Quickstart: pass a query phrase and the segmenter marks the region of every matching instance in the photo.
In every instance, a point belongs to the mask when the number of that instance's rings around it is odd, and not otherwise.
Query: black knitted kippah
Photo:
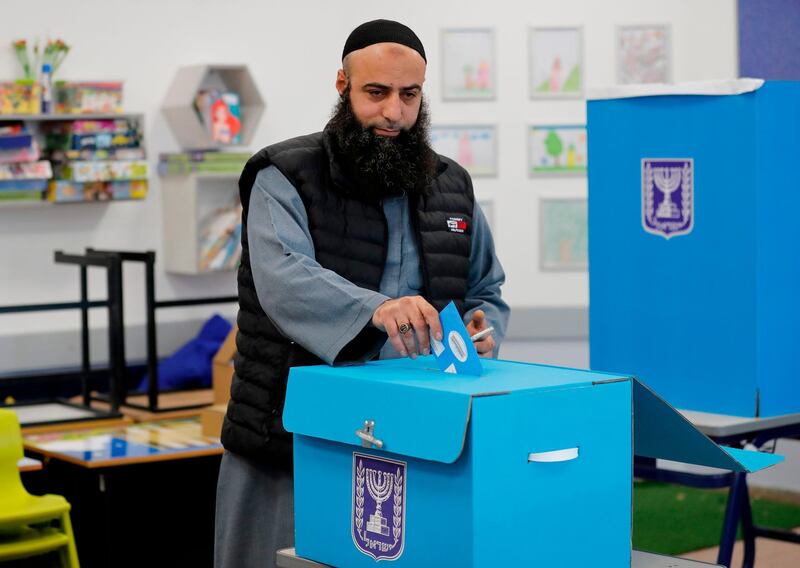
[[[342,61],[351,52],[374,44],[388,42],[402,44],[418,52],[427,63],[427,61],[423,45],[417,35],[408,27],[398,22],[384,19],[378,19],[360,25],[352,31],[346,41],[342,55]]]

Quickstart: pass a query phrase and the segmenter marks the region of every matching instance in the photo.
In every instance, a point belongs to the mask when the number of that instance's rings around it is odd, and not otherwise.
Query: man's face
[[[349,94],[353,112],[362,126],[371,129],[376,135],[388,137],[398,136],[401,130],[407,130],[415,124],[419,115],[426,65],[424,60],[418,52],[403,45],[392,43],[378,43],[350,53],[346,59],[344,69],[338,70],[336,87],[341,96],[349,84],[351,89]]]

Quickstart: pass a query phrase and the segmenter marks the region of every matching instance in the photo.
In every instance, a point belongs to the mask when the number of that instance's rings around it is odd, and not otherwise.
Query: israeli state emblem
[[[675,236],[687,234],[692,231],[694,223],[693,182],[693,159],[662,159],[644,158],[642,162],[642,225],[647,232],[669,238]]]
[[[376,560],[396,560],[401,556],[404,547],[405,525],[406,479],[406,463],[353,452],[353,461],[352,492],[353,496],[351,520],[352,534],[355,545],[360,551]]]

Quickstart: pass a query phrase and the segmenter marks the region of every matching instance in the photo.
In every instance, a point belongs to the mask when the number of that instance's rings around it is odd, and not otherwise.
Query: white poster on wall
[[[454,160],[467,170],[473,177],[497,176],[497,144],[494,126],[433,126],[430,130],[431,145],[436,152]]]
[[[583,79],[582,34],[580,28],[532,28],[529,33],[530,94],[532,98],[581,98],[583,91]]]
[[[444,29],[441,36],[442,48],[443,100],[490,100],[495,98],[495,80],[494,37],[492,29]]]
[[[661,83],[671,83],[671,56],[670,29],[668,25],[643,25],[641,26],[619,26],[617,32],[618,82],[622,84]]]

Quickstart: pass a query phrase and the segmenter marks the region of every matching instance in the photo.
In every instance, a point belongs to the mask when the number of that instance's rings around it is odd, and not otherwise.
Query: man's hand
[[[477,310],[473,313],[471,321],[467,325],[467,330],[470,336],[471,336],[489,327],[489,325],[482,310]],[[480,357],[492,358],[496,344],[492,334],[485,338],[474,343],[476,349]]]
[[[427,356],[430,352],[430,334],[441,342],[443,336],[438,311],[421,296],[406,296],[400,298],[386,301],[376,309],[372,317],[372,322],[375,327],[386,332],[394,348],[403,356],[409,356],[413,359],[420,353]],[[408,327],[405,333],[400,332]]]

